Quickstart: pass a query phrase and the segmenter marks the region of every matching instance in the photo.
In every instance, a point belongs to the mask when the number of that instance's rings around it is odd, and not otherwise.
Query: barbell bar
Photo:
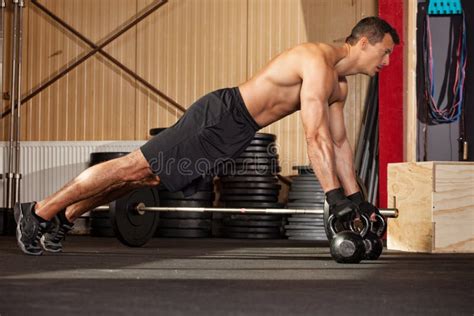
[[[237,208],[191,207],[156,207],[146,206],[142,203],[139,203],[135,208],[136,212],[142,216],[145,212],[169,212],[174,211],[191,212],[211,212],[234,213],[261,214],[283,214],[287,215],[296,214],[313,214],[324,215],[324,209],[292,209],[262,208]],[[398,209],[394,208],[386,208],[382,209],[379,209],[381,214],[386,217],[394,218],[398,217]],[[110,206],[99,206],[94,210],[110,210]]]
[[[140,188],[112,202],[107,206],[100,206],[94,209],[97,211],[108,211],[109,216],[115,233],[118,239],[127,246],[138,247],[142,246],[152,238],[157,228],[159,220],[159,212],[213,212],[228,213],[251,214],[277,214],[281,215],[286,214],[318,214],[325,217],[329,211],[327,204],[321,209],[295,209],[273,208],[232,208],[210,207],[159,207],[159,201],[158,192],[152,188]],[[381,209],[380,211],[383,216],[390,217],[398,217],[398,209]]]

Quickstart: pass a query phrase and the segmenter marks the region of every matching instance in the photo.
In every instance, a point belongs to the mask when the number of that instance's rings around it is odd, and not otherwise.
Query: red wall
[[[390,58],[390,66],[384,69],[379,75],[379,180],[379,207],[383,208],[387,207],[387,167],[388,163],[403,161],[403,91],[403,31],[404,27],[403,0],[379,0],[379,16],[384,19],[396,29],[401,41],[401,45],[396,46]]]

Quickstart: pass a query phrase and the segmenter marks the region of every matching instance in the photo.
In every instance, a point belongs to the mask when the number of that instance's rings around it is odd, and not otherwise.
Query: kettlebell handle
[[[360,218],[361,218],[364,224],[364,229],[360,232],[356,230],[354,226],[353,221],[351,221],[349,226],[351,230],[352,231],[361,235],[361,237],[365,237],[371,227],[369,218],[364,214],[360,214]],[[336,235],[337,234],[335,226],[336,218],[334,214],[331,214],[328,219],[328,223],[327,225],[330,231],[332,236]]]

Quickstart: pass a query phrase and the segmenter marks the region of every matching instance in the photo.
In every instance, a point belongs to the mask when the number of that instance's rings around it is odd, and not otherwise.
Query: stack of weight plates
[[[109,210],[95,210],[90,213],[90,219],[91,235],[101,237],[114,237],[115,235],[113,230],[111,221],[109,215]],[[106,161],[124,156],[128,154],[128,152],[94,152],[90,154],[90,166],[92,166]]]
[[[294,177],[288,196],[288,202],[287,207],[293,209],[323,209],[325,196],[324,192],[313,171],[310,166],[296,166],[292,168],[298,171],[298,176]],[[292,214],[288,219],[288,223],[285,227],[285,233],[288,239],[301,240],[308,240],[323,241],[327,240],[324,228],[323,214]]]
[[[212,213],[208,212],[186,212],[172,211],[170,212],[160,212],[160,219],[157,231],[157,235],[161,237],[196,238],[211,236]],[[212,207],[215,196],[213,190],[213,183],[211,177],[199,184],[195,194],[188,196],[184,196],[183,192],[170,192],[160,185],[158,192],[160,201],[160,207]]]
[[[278,201],[279,192],[281,187],[276,176],[280,170],[275,142],[276,136],[272,134],[257,133],[251,143],[241,155],[224,167],[220,174],[222,186],[220,200],[227,208],[280,208],[283,206]],[[223,215],[223,235],[232,238],[281,238],[282,215],[250,215]]]

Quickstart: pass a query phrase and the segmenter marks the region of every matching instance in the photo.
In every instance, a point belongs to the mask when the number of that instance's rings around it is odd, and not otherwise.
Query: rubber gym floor
[[[155,238],[142,248],[128,248],[113,238],[70,236],[65,243],[65,252],[34,257],[21,254],[13,237],[0,237],[0,315],[253,315],[474,315],[474,254],[419,254],[385,251],[377,261],[354,264],[337,264],[331,259],[327,244],[284,240],[178,239]]]

